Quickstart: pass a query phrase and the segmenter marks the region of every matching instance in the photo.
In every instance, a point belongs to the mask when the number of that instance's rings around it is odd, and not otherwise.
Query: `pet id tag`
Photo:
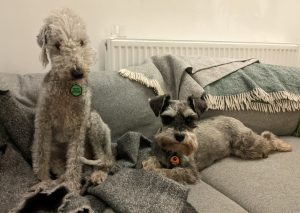
[[[178,167],[188,167],[189,165],[189,158],[186,156],[181,154],[175,153],[173,153],[168,159],[169,165],[170,163],[171,168]]]
[[[179,166],[181,162],[179,161],[181,161],[179,157],[175,155],[174,155],[170,157],[169,160],[170,164],[174,167],[175,167]]]
[[[70,93],[75,97],[77,97],[81,95],[82,95],[82,87],[81,86],[77,84],[73,84],[70,89]]]

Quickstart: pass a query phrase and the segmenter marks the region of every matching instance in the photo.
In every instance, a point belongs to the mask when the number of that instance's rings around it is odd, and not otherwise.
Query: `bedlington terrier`
[[[104,181],[107,176],[107,171],[113,162],[113,157],[111,147],[111,140],[110,129],[103,121],[98,113],[91,110],[91,91],[88,84],[88,75],[95,58],[95,53],[92,48],[82,19],[69,9],[64,9],[54,12],[46,18],[38,36],[37,41],[42,50],[41,61],[45,67],[51,61],[51,68],[44,78],[38,100],[36,111],[34,140],[32,148],[33,168],[34,172],[42,182],[49,183],[53,183],[52,177],[56,178],[55,182],[64,183],[72,191],[80,191],[80,183],[82,176],[82,169],[83,163],[91,163],[85,157],[94,159],[98,164],[91,176],[91,182],[98,183]]]

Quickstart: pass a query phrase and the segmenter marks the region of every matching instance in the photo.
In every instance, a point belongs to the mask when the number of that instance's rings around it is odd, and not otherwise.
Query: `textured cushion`
[[[92,102],[93,108],[99,112],[104,121],[108,124],[112,131],[112,135],[113,141],[128,131],[135,131],[140,132],[147,137],[151,137],[159,127],[160,121],[154,115],[149,106],[148,99],[155,95],[152,89],[140,86],[140,84],[121,77],[117,72],[107,71],[100,72],[92,72],[90,75],[90,82],[93,92],[93,97]],[[38,91],[44,74],[35,74],[21,75],[0,73],[0,89],[4,90],[7,89],[11,90],[14,94],[17,100],[25,106],[34,108],[36,104]]]
[[[222,160],[203,170],[201,174],[203,180],[234,201],[250,212],[270,212],[274,213],[279,212],[300,212],[300,143],[300,139],[295,137],[281,137],[293,146],[293,151],[288,153],[277,153],[269,155],[269,158],[260,160],[243,160],[236,158],[227,158]]]
[[[0,101],[1,105],[0,112],[0,122],[3,126],[12,141],[16,147],[20,151],[23,156],[28,162],[31,161],[31,144],[33,136],[34,127],[33,122],[34,124],[34,113],[31,109],[26,107],[17,100],[12,94],[12,92],[8,92],[5,94],[0,94]]]
[[[191,185],[190,188],[191,189],[188,198],[188,202],[189,202],[196,208],[198,212],[209,213],[216,213],[220,212],[225,213],[246,213],[247,211],[233,201],[204,182],[200,181],[201,182],[196,185]]]
[[[133,131],[140,132],[147,137],[151,137],[158,129],[160,124],[160,120],[156,118],[149,105],[148,99],[156,95],[155,94],[152,89],[140,86],[139,83],[124,78],[115,72],[95,72],[90,75],[90,80],[93,91],[93,106],[100,114],[104,121],[108,124],[111,129],[113,139],[116,139],[128,131]]]
[[[23,194],[26,193],[27,189],[34,184],[37,180],[32,173],[30,165],[26,162],[13,144],[10,138],[1,122],[0,123],[0,184],[0,206],[1,212],[7,212],[14,207],[20,200]]]

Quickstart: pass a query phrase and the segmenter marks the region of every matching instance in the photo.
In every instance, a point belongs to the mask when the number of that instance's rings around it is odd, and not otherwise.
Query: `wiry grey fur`
[[[200,98],[189,97],[187,101],[170,100],[170,96],[165,95],[159,96],[149,101],[152,109],[156,115],[161,117],[163,125],[154,137],[153,156],[143,162],[144,169],[156,172],[182,183],[195,183],[198,178],[198,172],[214,163],[217,160],[233,155],[245,159],[253,159],[266,158],[271,151],[291,151],[292,149],[290,145],[277,138],[272,132],[265,131],[260,136],[248,128],[235,118],[222,116],[199,120],[200,115],[206,110],[206,102]],[[189,165],[185,167],[164,168],[169,166],[166,158],[166,152],[173,152],[185,156],[189,159]],[[177,140],[181,134],[181,141]]]
[[[91,110],[91,92],[89,87],[87,78],[91,66],[94,61],[95,54],[92,48],[82,19],[68,9],[64,9],[59,11],[55,11],[45,19],[45,23],[37,37],[38,44],[42,49],[41,59],[45,67],[51,61],[51,69],[44,78],[39,96],[36,112],[34,141],[32,149],[33,169],[36,174],[41,181],[52,182],[50,176],[50,171],[57,177],[56,182],[64,182],[69,188],[72,191],[78,192],[80,188],[80,181],[82,173],[82,161],[89,161],[84,157],[87,151],[84,147],[90,147],[92,151],[87,157],[92,157],[97,160],[102,170],[96,171],[92,175],[92,181],[98,183],[104,180],[107,175],[105,171],[112,163],[111,139],[109,127],[103,122],[100,116],[97,112]],[[70,94],[70,88],[75,83],[82,87],[82,96],[75,97]]]

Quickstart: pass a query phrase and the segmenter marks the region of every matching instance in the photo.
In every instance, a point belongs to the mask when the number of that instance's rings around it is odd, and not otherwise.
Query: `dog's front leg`
[[[66,182],[67,186],[72,192],[79,193],[80,189],[80,184],[82,173],[82,163],[80,159],[84,154],[85,130],[86,130],[85,126],[87,125],[82,125],[79,131],[75,131],[76,134],[75,134],[69,142],[68,146],[67,155],[66,171],[63,177],[65,182]]]
[[[113,162],[113,157],[111,145],[111,135],[109,127],[104,122],[98,113],[92,110],[90,118],[90,123],[89,127],[87,131],[88,142],[89,142],[93,150],[94,159],[101,160],[101,162],[98,166],[104,169],[107,169],[111,167]]]
[[[94,163],[95,169],[91,176],[91,182],[94,184],[99,184],[105,180],[107,176],[107,172],[112,165],[114,160],[113,157],[111,145],[111,136],[109,127],[103,121],[100,115],[96,111],[92,111],[90,116],[89,127],[87,131],[88,142],[89,142],[92,148],[93,154],[95,160],[89,161]]]
[[[34,172],[41,181],[50,181],[51,179],[49,174],[50,168],[51,147],[52,139],[52,130],[49,121],[43,122],[38,115],[35,121],[35,128],[34,139],[32,147],[32,162],[33,170]]]

